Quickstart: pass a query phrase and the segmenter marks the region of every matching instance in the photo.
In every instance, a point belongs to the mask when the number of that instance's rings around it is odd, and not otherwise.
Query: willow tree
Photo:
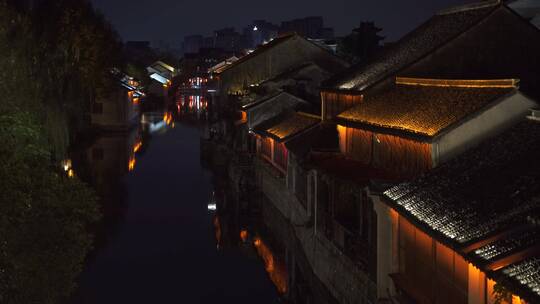
[[[38,78],[45,83],[44,102],[47,106],[46,120],[51,126],[51,138],[62,145],[65,134],[53,132],[68,128],[72,137],[90,125],[90,111],[92,102],[101,94],[107,94],[116,83],[111,82],[110,73],[111,69],[115,67],[123,68],[121,52],[122,48],[120,40],[112,27],[101,14],[95,11],[89,1],[73,0],[45,0],[33,11],[32,20],[34,24],[33,29],[37,50],[35,71]],[[51,125],[59,121],[65,123],[66,127]]]
[[[56,53],[44,52],[42,39],[36,39],[38,32],[34,17],[27,12],[0,0],[0,97],[0,182],[0,263],[0,303],[57,303],[66,298],[74,288],[74,279],[79,273],[91,244],[91,237],[87,230],[88,225],[98,218],[96,199],[92,190],[76,178],[69,178],[62,174],[54,160],[64,154],[67,146],[68,118],[73,104],[68,95],[55,94],[55,86],[44,66]]]

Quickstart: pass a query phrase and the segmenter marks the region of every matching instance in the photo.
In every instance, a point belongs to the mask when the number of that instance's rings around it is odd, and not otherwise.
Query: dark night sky
[[[360,21],[374,21],[380,27],[384,29],[383,35],[387,36],[387,41],[395,40],[422,22],[438,10],[451,6],[472,2],[465,0],[416,0],[410,1],[398,0],[270,0],[262,1],[250,0],[97,0],[92,0],[96,7],[101,10],[116,28],[124,40],[147,40],[152,41],[165,40],[171,43],[179,43],[185,35],[194,34],[211,34],[214,29],[233,26],[239,30],[244,26],[251,23],[255,19],[265,19],[277,24],[282,21],[307,16],[320,15],[325,18],[325,25],[336,28],[336,34],[345,34],[358,25]]]

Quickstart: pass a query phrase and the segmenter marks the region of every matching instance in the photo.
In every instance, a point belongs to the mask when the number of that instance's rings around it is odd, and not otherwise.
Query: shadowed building
[[[330,119],[361,100],[358,96],[372,94],[393,85],[396,76],[449,79],[501,79],[516,78],[520,79],[520,90],[535,99],[540,98],[540,79],[537,72],[540,68],[540,31],[528,21],[500,1],[486,1],[479,3],[445,10],[440,12],[411,32],[407,34],[385,52],[369,63],[357,65],[333,77],[323,84],[322,94],[324,119]]]
[[[328,71],[335,73],[347,67],[347,63],[319,46],[295,34],[290,34],[279,37],[260,47],[251,53],[239,59],[223,71],[219,76],[221,84],[221,90],[222,94],[243,94],[247,89],[279,75],[292,68],[299,66],[308,62],[313,62]]]
[[[168,91],[172,83],[172,79],[176,76],[178,72],[177,69],[168,64],[161,61],[157,61],[151,65],[146,68],[149,76],[152,81],[151,82],[148,89],[148,92],[157,96],[164,97],[168,96]]]
[[[476,145],[482,140],[499,132],[519,121],[536,103],[518,91],[516,80],[452,80],[405,78],[397,77],[396,85],[378,94],[367,96],[357,105],[341,113],[335,118],[340,138],[340,150],[346,157],[374,167],[380,168],[406,176],[413,176],[424,172]]]
[[[412,182],[398,185],[384,192],[382,201],[376,198],[375,202],[378,220],[379,256],[377,264],[378,272],[379,297],[409,298],[419,303],[455,303],[490,304],[495,302],[495,284],[499,284],[508,294],[498,292],[502,297],[501,303],[538,303],[540,299],[540,229],[538,217],[540,210],[540,188],[538,184],[540,168],[538,156],[540,152],[540,122],[528,120],[520,123]]]
[[[138,123],[139,108],[141,99],[144,95],[140,90],[139,81],[116,70],[113,71],[112,80],[116,82],[108,93],[106,91],[102,97],[98,97],[92,105],[91,122],[93,126],[101,129],[114,130],[126,130]]]
[[[305,113],[299,112],[291,112],[287,111],[271,119],[261,123],[254,127],[253,131],[257,136],[257,154],[267,161],[284,175],[287,176],[289,160],[288,150],[285,145],[286,142],[299,134],[308,130],[318,125],[320,121],[320,117]]]
[[[411,250],[408,259],[416,258],[407,268],[419,267],[406,282],[399,275],[392,280],[388,272],[383,275],[377,267],[382,260],[398,258],[385,243],[396,239],[380,228],[393,226],[382,217],[376,200],[389,185],[419,176],[448,162],[485,141],[501,134],[522,120],[528,110],[537,104],[532,100],[538,96],[540,36],[536,28],[501,2],[492,1],[455,8],[441,12],[407,35],[377,59],[366,65],[358,65],[326,81],[322,90],[322,126],[335,132],[324,134],[308,131],[284,143],[288,157],[286,174],[276,166],[275,154],[270,166],[262,166],[269,161],[256,162],[257,183],[272,202],[297,227],[295,231],[302,243],[318,277],[339,301],[371,303],[390,299],[389,292],[394,292],[390,284],[399,284],[419,303],[471,303],[490,304],[494,302],[478,302],[481,297],[475,288],[482,282],[480,272],[471,270],[463,258],[452,256],[451,272],[444,272],[449,281],[423,295],[421,286],[414,290],[417,273],[419,282],[434,284],[440,274],[425,270],[424,265],[432,262],[419,251]],[[328,137],[327,143],[339,139],[338,147],[318,146],[311,142]],[[291,158],[293,145],[307,151],[303,157]],[[267,143],[265,150],[268,158],[272,145]],[[473,159],[482,164],[484,159],[477,154]],[[436,291],[441,295],[435,299],[431,296]],[[527,265],[535,265],[535,261],[526,260]],[[419,241],[425,240],[419,232]],[[473,169],[474,161],[468,165]],[[324,251],[324,262],[320,262]]]

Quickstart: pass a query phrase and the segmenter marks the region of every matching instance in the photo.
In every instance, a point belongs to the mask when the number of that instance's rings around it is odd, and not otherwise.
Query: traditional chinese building
[[[448,243],[433,239],[425,248],[433,248],[429,257],[412,246],[406,255],[410,262],[407,269],[420,265],[404,277],[395,267],[398,247],[390,247],[398,236],[390,234],[393,219],[379,199],[383,191],[400,182],[412,179],[432,170],[444,170],[449,162],[486,141],[505,136],[507,130],[519,123],[538,98],[540,39],[537,28],[500,1],[486,1],[440,12],[402,39],[372,62],[340,73],[323,83],[321,113],[321,123],[305,127],[288,138],[285,129],[275,128],[281,124],[300,125],[303,120],[290,114],[282,114],[253,128],[257,135],[259,160],[255,162],[256,181],[261,191],[292,224],[315,274],[339,302],[371,303],[393,299],[401,302],[438,303],[493,303],[492,290],[500,290],[497,279],[483,266],[469,260]],[[484,155],[478,154],[467,163],[472,170],[485,163]],[[522,273],[537,261],[525,259],[522,266],[507,272]],[[447,261],[442,272],[431,266],[437,257]],[[527,292],[512,289],[511,293],[533,302]],[[249,82],[246,87],[262,87],[268,80]],[[486,178],[477,193],[485,194],[490,180]],[[452,229],[461,225],[444,222],[442,217],[440,226]],[[497,221],[500,213],[485,213]],[[449,247],[433,254],[439,247],[437,242]],[[418,244],[427,240],[419,231]],[[439,275],[448,279],[439,285]],[[419,282],[429,287],[417,286],[409,282]],[[262,60],[260,71],[269,66]],[[416,232],[414,221],[407,227]],[[468,218],[468,214],[461,213],[460,218]],[[468,201],[475,205],[476,196]],[[336,144],[321,145],[317,141]],[[449,207],[448,212],[452,215],[456,212]]]
[[[286,111],[279,115],[255,126],[253,131],[257,136],[257,141],[256,150],[258,155],[269,163],[283,175],[287,176],[289,157],[288,149],[286,148],[285,143],[302,132],[314,127],[320,122],[320,117],[306,113]]]
[[[149,76],[152,80],[148,88],[148,92],[157,96],[168,96],[168,90],[172,83],[172,79],[176,76],[178,71],[172,66],[161,61],[158,61],[147,67],[147,71]]]
[[[519,78],[521,91],[535,99],[540,98],[540,79],[537,72],[540,68],[540,31],[526,19],[507,6],[504,1],[484,1],[477,3],[448,9],[440,12],[406,35],[386,51],[368,64],[358,65],[336,75],[324,83],[321,94],[323,105],[323,119],[329,119],[361,101],[361,95],[369,95],[392,86],[396,76],[449,79],[498,79]]]
[[[112,86],[112,89],[103,93],[101,97],[98,97],[92,105],[91,122],[94,127],[110,130],[126,130],[130,128],[138,122],[139,109],[141,100],[145,94],[140,89],[139,81],[117,70],[113,70],[111,79],[115,82]]]
[[[539,177],[540,167],[540,125],[537,121],[527,120],[453,159],[412,182],[398,185],[384,192],[382,200],[375,198],[375,209],[377,213],[378,247],[377,273],[378,299],[386,298],[407,299],[420,303],[464,303],[487,304],[495,303],[496,298],[502,299],[501,303],[538,303],[540,299],[540,228],[538,218],[540,207]]]
[[[274,39],[266,44],[259,47],[249,54],[241,58],[226,68],[219,76],[221,84],[221,92],[224,94],[242,94],[250,87],[255,86],[265,81],[273,78],[290,69],[309,62],[313,62],[325,69],[333,73],[337,72],[348,66],[346,62],[327,51],[319,46],[300,36],[295,34],[287,34]]]
[[[487,80],[452,80],[411,78],[397,77],[394,85],[384,91],[364,97],[357,105],[337,115],[334,120],[338,125],[341,152],[348,158],[356,160],[364,164],[410,176],[424,172],[442,163],[477,144],[483,139],[503,130],[523,117],[536,103],[518,91],[518,81],[513,79]]]
[[[291,93],[299,97],[317,104],[317,107],[320,108],[320,86],[323,81],[332,75],[330,71],[312,62],[308,62],[291,68],[271,79],[264,81],[257,85],[256,91],[260,92],[271,93],[281,89]]]
[[[261,123],[269,120],[279,115],[283,112],[297,107],[300,105],[307,105],[306,101],[281,90],[278,90],[273,93],[258,99],[246,105],[242,106],[242,110],[247,120],[247,128],[251,130]]]

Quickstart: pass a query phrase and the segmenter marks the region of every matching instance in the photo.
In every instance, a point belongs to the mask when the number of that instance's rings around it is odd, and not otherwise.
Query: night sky
[[[173,45],[182,41],[183,36],[193,34],[210,34],[216,29],[233,26],[239,30],[256,19],[265,19],[277,24],[282,21],[302,17],[319,15],[325,17],[325,26],[334,27],[337,35],[345,34],[358,25],[360,21],[374,21],[378,26],[383,28],[388,41],[396,40],[439,10],[447,7],[472,2],[465,0],[424,0],[406,1],[384,0],[270,0],[265,1],[233,0],[126,0],[92,0],[96,7],[101,10],[116,28],[124,40],[148,40],[154,42],[161,40],[167,41]]]

